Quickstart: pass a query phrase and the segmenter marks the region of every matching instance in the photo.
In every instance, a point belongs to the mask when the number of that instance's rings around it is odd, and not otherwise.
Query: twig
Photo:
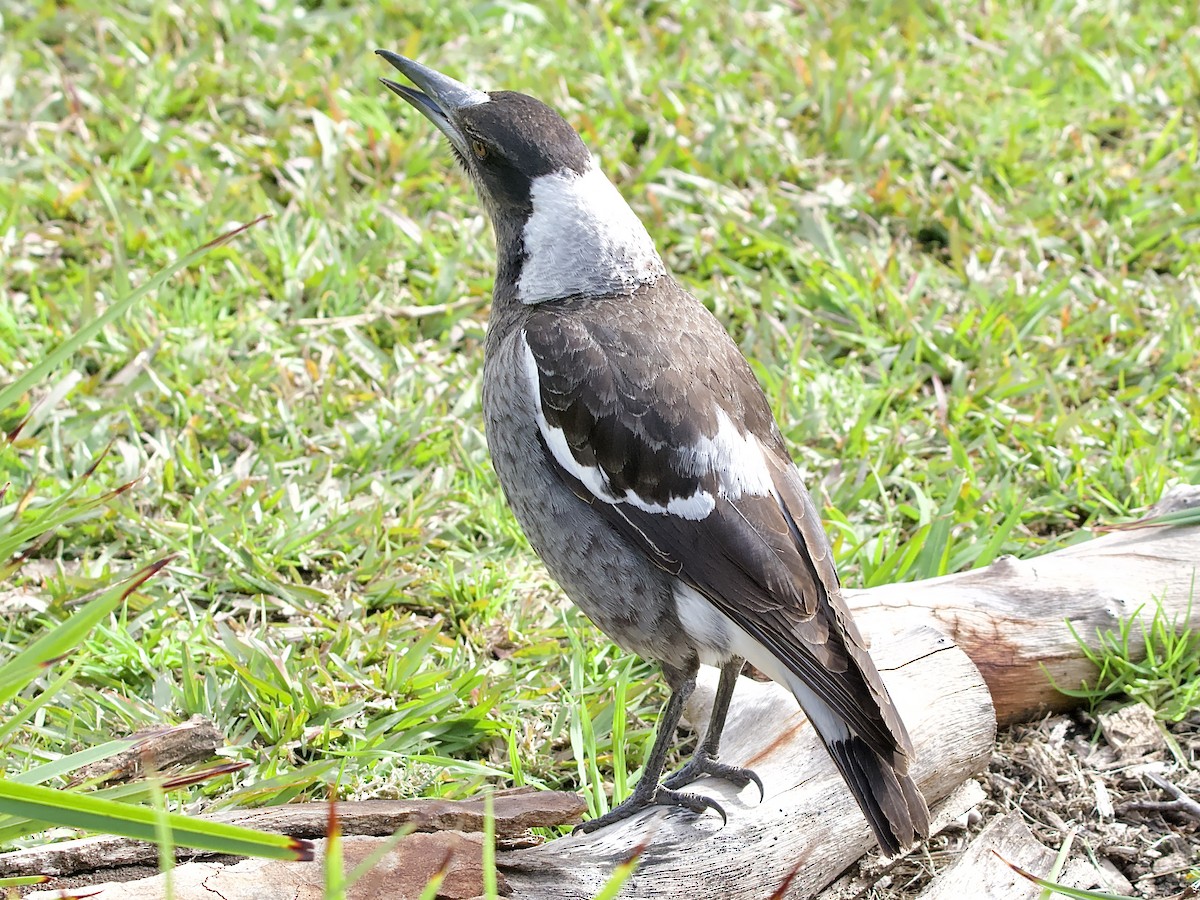
[[[452,302],[427,305],[406,305],[370,312],[338,317],[316,317],[299,319],[297,323],[306,326],[345,327],[366,324],[381,318],[416,319],[443,314],[467,307],[483,305],[490,300],[490,296],[478,295],[465,297]]]
[[[1200,822],[1200,803],[1190,797],[1180,788],[1155,773],[1147,773],[1147,777],[1159,788],[1171,795],[1174,799],[1167,801],[1136,801],[1123,805],[1125,810],[1168,812],[1177,812],[1188,816],[1195,820]]]

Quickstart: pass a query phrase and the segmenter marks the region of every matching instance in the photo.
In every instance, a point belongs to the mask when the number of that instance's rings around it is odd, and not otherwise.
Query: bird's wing
[[[788,455],[762,391],[741,354],[717,321],[680,289],[671,302],[648,310],[627,298],[546,304],[529,313],[522,330],[524,364],[534,391],[544,449],[565,483],[658,565],[692,586],[792,671],[876,752],[903,768],[910,741],[846,608],[821,521]]]

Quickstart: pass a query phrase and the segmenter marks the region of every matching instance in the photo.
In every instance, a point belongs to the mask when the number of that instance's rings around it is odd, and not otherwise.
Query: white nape
[[[645,228],[617,190],[594,163],[583,175],[567,169],[534,178],[531,189],[532,212],[524,227],[523,236],[526,256],[517,288],[518,300],[528,305],[574,296],[599,296],[631,292],[665,274],[665,268]]]

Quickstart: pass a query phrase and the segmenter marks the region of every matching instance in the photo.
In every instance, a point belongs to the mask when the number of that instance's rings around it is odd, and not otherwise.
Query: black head
[[[572,297],[600,297],[631,293],[666,273],[649,235],[632,210],[592,160],[581,139],[562,117],[535,98],[513,92],[482,93],[406,58],[381,50],[377,53],[402,72],[417,88],[382,79],[384,84],[430,119],[446,136],[474,184],[490,216],[496,237],[497,261],[494,301],[499,307],[512,301],[534,304]]]
[[[447,136],[456,156],[468,173],[498,227],[502,218],[524,219],[529,214],[532,181],[541,176],[569,169],[581,175],[591,166],[590,155],[576,132],[560,115],[539,100],[520,93],[505,91],[486,93],[468,87],[440,73],[391,52],[382,50],[375,51],[421,89],[417,90],[385,78],[380,81],[426,116]]]

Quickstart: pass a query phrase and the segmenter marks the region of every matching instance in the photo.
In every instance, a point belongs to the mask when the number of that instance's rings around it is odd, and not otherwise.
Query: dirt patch
[[[987,797],[971,814],[878,878],[858,896],[867,900],[912,900],[935,875],[953,863],[986,825],[1007,812],[1017,810],[1037,839],[1056,851],[1074,831],[1074,855],[1089,858],[1112,877],[1106,890],[1146,898],[1200,898],[1194,878],[1200,868],[1200,710],[1181,722],[1168,725],[1155,722],[1144,707],[1135,706],[1091,716],[1081,711],[1049,717],[1038,723],[1014,726],[1000,733],[991,766],[979,779]]]

